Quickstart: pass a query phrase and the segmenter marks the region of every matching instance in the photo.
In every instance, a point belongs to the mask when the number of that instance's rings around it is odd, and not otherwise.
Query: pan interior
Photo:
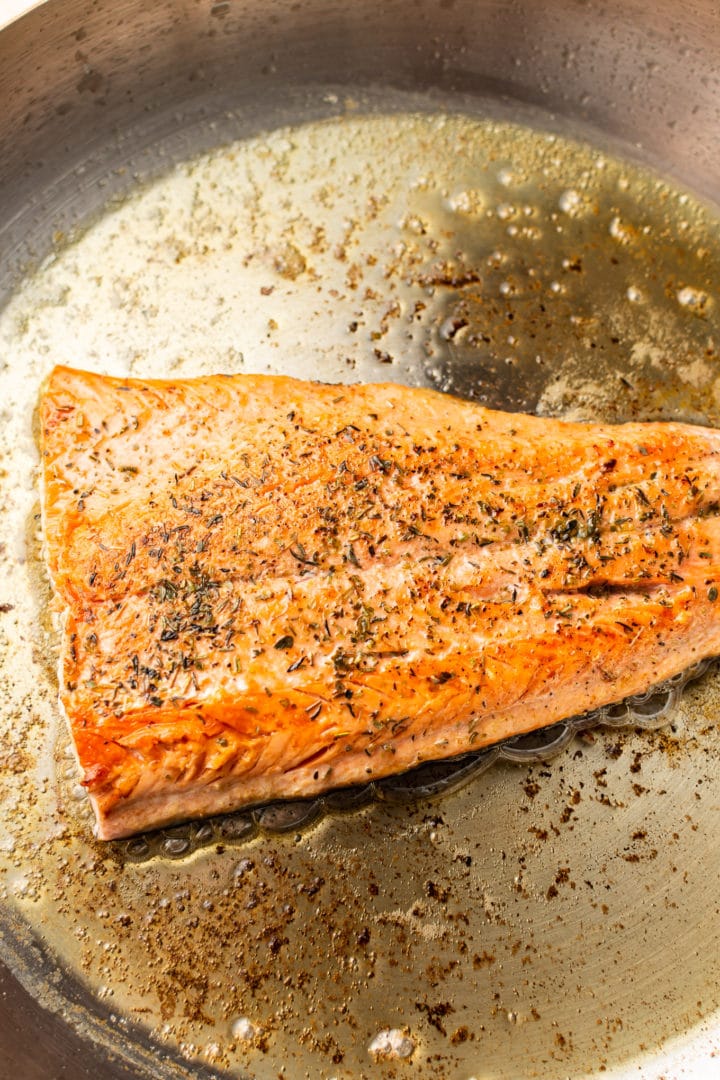
[[[0,876],[7,948],[37,995],[112,1042],[154,1075],[179,1075],[185,1067],[238,1075],[359,1077],[387,1050],[386,1075],[398,1074],[407,1053],[417,1078],[621,1075],[664,1054],[692,1054],[692,1041],[718,1019],[717,923],[718,683],[713,674],[687,689],[662,732],[602,730],[582,736],[550,764],[500,765],[461,790],[415,806],[376,804],[326,818],[310,831],[245,840],[230,818],[202,849],[165,843],[152,859],[133,860],[126,845],[95,843],[64,731],[58,727],[51,633],[43,614],[47,598],[38,556],[35,452],[31,419],[40,383],[54,363],[140,376],[186,376],[207,372],[275,372],[339,382],[392,380],[435,387],[499,407],[584,419],[679,419],[720,426],[719,318],[713,285],[720,277],[720,221],[712,208],[637,166],[557,133],[471,116],[406,112],[365,115],[349,100],[341,117],[233,143],[182,163],[57,242],[54,251],[17,291],[0,316],[2,466],[0,676],[3,681]],[[30,948],[42,951],[46,982],[22,966]]]

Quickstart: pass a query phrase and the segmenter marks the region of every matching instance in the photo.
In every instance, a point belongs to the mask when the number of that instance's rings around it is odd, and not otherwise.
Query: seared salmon
[[[40,407],[43,537],[61,635],[60,696],[102,839],[280,798],[305,796],[406,770],[422,762],[462,754],[635,694],[720,650],[720,432],[676,423],[579,424],[494,411],[432,391],[392,385],[327,385],[271,376],[216,376],[180,381],[124,380],[58,367],[43,386]]]

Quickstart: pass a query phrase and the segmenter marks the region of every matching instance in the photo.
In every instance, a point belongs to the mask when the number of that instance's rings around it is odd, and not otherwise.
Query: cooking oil
[[[0,675],[4,703],[0,725],[0,895],[14,964],[41,1000],[123,1051],[151,1076],[177,1076],[196,1067],[265,1079],[279,1075],[348,1078],[382,1076],[515,1078],[532,1062],[535,1077],[580,1076],[589,1060],[613,1070],[711,1017],[718,1007],[716,881],[719,850],[718,685],[712,674],[686,691],[662,731],[588,731],[551,763],[497,764],[485,776],[432,802],[343,804],[301,831],[302,817],[283,819],[283,834],[258,831],[248,814],[116,844],[98,843],[57,709],[53,641],[40,555],[32,417],[41,381],[56,362],[121,375],[181,377],[210,372],[276,372],[340,382],[391,380],[431,386],[496,407],[581,419],[677,419],[720,426],[719,218],[716,212],[666,180],[597,148],[545,131],[461,115],[350,115],[229,145],[184,163],[103,215],[26,280],[0,317],[1,368]]]

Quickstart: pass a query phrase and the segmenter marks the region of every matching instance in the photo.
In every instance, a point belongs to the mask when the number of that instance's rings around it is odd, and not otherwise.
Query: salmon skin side
[[[40,405],[43,537],[61,635],[60,694],[101,837],[106,839],[279,798],[305,796],[406,770],[422,762],[458,755],[633,695],[720,651],[720,432],[676,423],[580,424],[493,411],[436,392],[393,385],[337,386],[266,376],[216,376],[180,381],[124,380],[57,367],[43,386]]]

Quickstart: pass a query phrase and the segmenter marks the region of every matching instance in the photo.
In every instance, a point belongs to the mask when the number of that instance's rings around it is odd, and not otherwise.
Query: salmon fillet
[[[277,798],[307,796],[474,750],[635,694],[720,650],[720,432],[675,423],[579,424],[497,412],[432,391],[391,385],[335,386],[267,376],[216,376],[183,381],[121,380],[59,367],[50,374],[41,394],[42,514],[46,555],[61,634],[60,695],[101,838],[107,839]]]

